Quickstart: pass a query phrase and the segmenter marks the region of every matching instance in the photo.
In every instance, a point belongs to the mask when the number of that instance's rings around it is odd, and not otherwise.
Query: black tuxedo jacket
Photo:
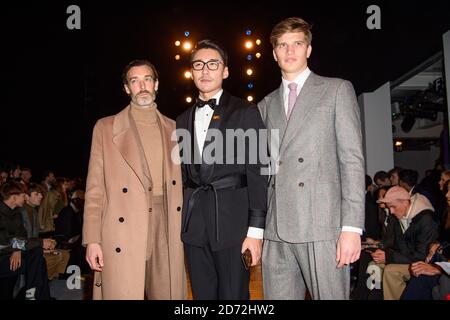
[[[194,123],[196,106],[191,107],[177,118],[177,129],[186,129],[190,134],[189,138],[178,136],[182,163],[182,170],[184,190],[184,197],[182,217],[182,240],[186,243],[198,246],[203,246],[209,241],[211,248],[215,251],[238,245],[245,239],[249,226],[264,228],[267,202],[267,190],[268,176],[261,174],[264,158],[260,156],[259,146],[264,145],[262,149],[266,150],[267,141],[261,141],[257,135],[257,144],[249,143],[249,139],[243,139],[227,137],[226,129],[242,129],[241,134],[249,129],[266,129],[257,107],[224,91],[220,99],[220,103],[214,110],[203,149],[203,156],[199,161],[195,161],[195,154],[199,154],[196,142]],[[219,150],[217,141],[208,137],[214,132],[221,132],[223,139],[223,148]],[[213,155],[214,163],[210,165],[204,161],[206,153]],[[234,140],[233,153],[227,152],[226,145]],[[239,148],[246,151],[239,157],[238,152]],[[255,154],[257,149],[256,161],[249,161]],[[215,152],[204,152],[216,148]],[[237,135],[242,138],[243,134]]]

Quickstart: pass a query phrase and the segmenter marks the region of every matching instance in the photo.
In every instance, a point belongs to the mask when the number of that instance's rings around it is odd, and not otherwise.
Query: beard
[[[151,93],[147,91],[146,93],[148,94],[144,95],[141,92],[133,96],[131,100],[138,106],[141,107],[147,107],[153,104],[155,100],[156,96],[155,93]]]

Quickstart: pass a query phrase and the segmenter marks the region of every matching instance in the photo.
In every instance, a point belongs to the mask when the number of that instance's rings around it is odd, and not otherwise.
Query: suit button
[[[304,160],[303,158],[299,158],[298,160],[301,164],[302,162],[303,164]]]
[[[152,211],[152,208],[149,208],[149,213],[153,212]]]
[[[152,191],[152,187],[150,187],[149,186],[148,191]]]
[[[173,180],[172,183],[174,185],[176,185],[176,180]]]
[[[127,188],[123,188],[122,191],[123,193],[127,193],[128,189],[127,191]]]
[[[177,211],[181,211],[181,207],[177,207]]]
[[[115,249],[117,253],[120,253],[121,251],[121,249],[119,248],[117,248]]]
[[[123,223],[124,222],[124,218],[122,217],[120,217],[119,220],[119,222]]]
[[[300,182],[299,185],[299,187],[304,187],[304,183],[302,182]]]

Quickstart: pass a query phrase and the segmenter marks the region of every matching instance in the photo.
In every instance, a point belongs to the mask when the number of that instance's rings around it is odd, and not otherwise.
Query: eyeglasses
[[[200,71],[204,69],[205,65],[207,66],[208,70],[209,70],[213,71],[218,70],[220,63],[222,63],[221,61],[217,60],[210,60],[206,62],[204,62],[200,60],[197,60],[192,62],[192,66],[193,70]]]

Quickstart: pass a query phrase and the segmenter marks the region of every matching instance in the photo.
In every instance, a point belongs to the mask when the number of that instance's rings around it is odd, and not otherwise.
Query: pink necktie
[[[297,97],[297,83],[293,82],[288,85],[289,90],[288,103],[287,119],[289,120],[291,114],[295,104]]]

